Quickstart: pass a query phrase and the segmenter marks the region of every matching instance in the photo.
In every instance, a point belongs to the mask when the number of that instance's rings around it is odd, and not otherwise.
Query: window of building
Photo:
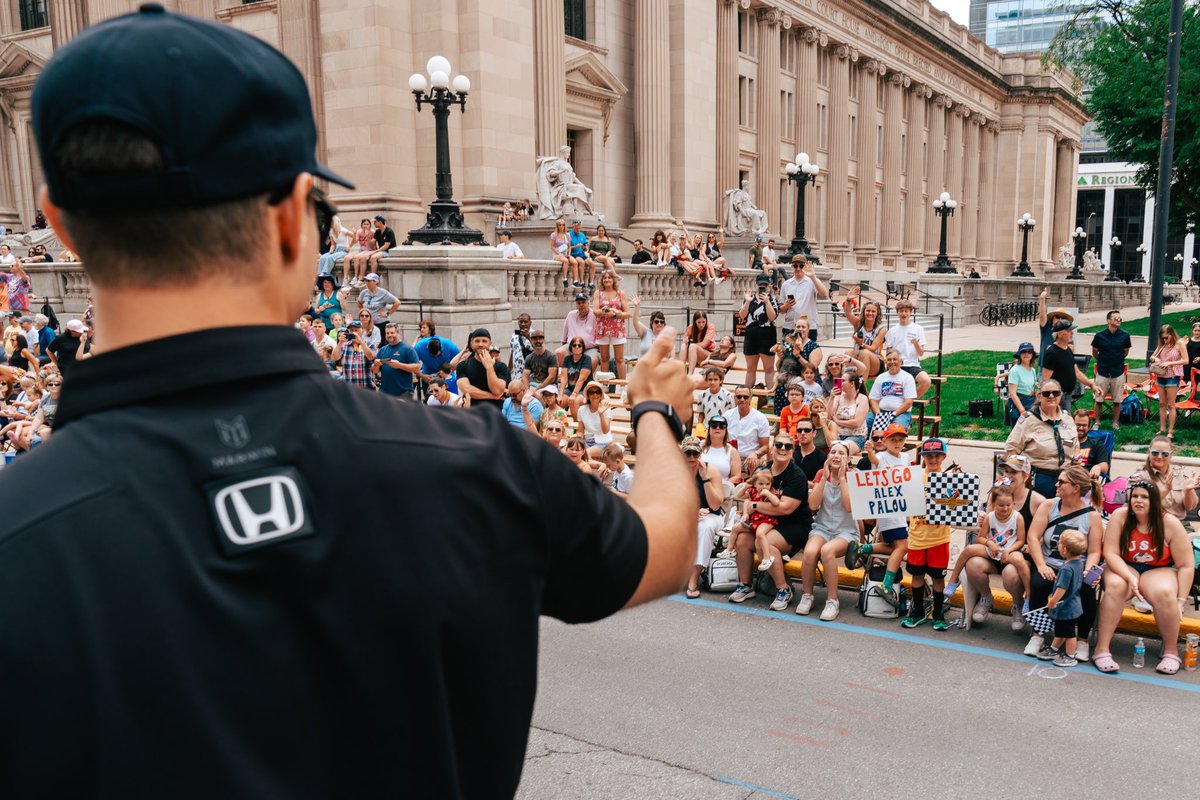
[[[1088,235],[1086,246],[1099,248],[1098,240],[1102,230],[1105,208],[1105,192],[1102,188],[1098,190],[1082,190],[1077,193],[1077,209],[1074,227],[1082,228]]]
[[[740,187],[743,182],[749,182],[750,175],[749,170],[739,170],[738,177],[738,186]]]
[[[572,129],[567,129],[566,134],[566,144],[570,149],[570,154],[567,161],[571,164],[572,169],[576,169],[577,165],[577,161],[579,144],[579,131]]]
[[[782,121],[781,132],[782,138],[791,141],[795,141],[795,126],[796,122],[795,107],[795,97],[794,93],[786,91],[781,91],[780,107],[781,123]]]
[[[1109,268],[1121,277],[1131,277],[1141,273],[1141,257],[1136,251],[1137,246],[1149,238],[1145,229],[1145,193],[1140,189],[1117,189],[1114,193],[1114,206],[1112,228],[1112,234],[1122,242],[1122,247],[1111,252]]]
[[[849,158],[857,158],[858,152],[858,137],[857,114],[849,114],[849,128],[850,132],[849,145]]]
[[[739,13],[738,28],[738,50],[741,54],[752,57],[757,57],[757,19],[750,13]]]
[[[780,59],[781,69],[788,73],[795,74],[797,70],[797,45],[795,37],[785,34],[780,39]]]
[[[855,69],[851,69],[849,72],[849,99],[859,99],[859,71]]]
[[[877,125],[877,136],[876,141],[877,145],[876,152],[876,164],[882,164],[884,143],[883,125]]]
[[[587,19],[586,10],[587,0],[564,0],[565,30],[566,35],[581,40],[587,40]]]
[[[822,48],[818,50],[817,63],[817,81],[818,85],[826,87],[830,86],[830,55],[827,48]]]
[[[887,82],[883,80],[878,80],[876,83],[876,106],[882,109],[885,105],[885,95],[887,84]]]
[[[756,103],[755,80],[746,76],[739,76],[739,126],[753,128],[756,124]]]
[[[901,173],[907,173],[908,169],[907,133],[902,133],[901,136],[900,148],[901,156]]]
[[[46,27],[48,23],[47,0],[19,0],[19,6],[21,30],[26,31]]]
[[[829,109],[827,104],[817,103],[818,139],[817,145],[820,150],[828,150],[829,114]]]

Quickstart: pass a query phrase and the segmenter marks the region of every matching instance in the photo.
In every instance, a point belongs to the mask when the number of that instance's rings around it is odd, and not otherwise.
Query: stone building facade
[[[465,112],[455,112],[450,124],[455,193],[471,224],[489,231],[504,200],[533,198],[535,158],[571,143],[576,174],[595,191],[593,206],[631,238],[680,220],[698,231],[717,227],[723,193],[745,178],[777,237],[792,236],[796,194],[782,168],[803,150],[823,169],[807,201],[806,232],[829,267],[879,273],[924,271],[937,250],[938,225],[929,204],[944,189],[960,202],[947,241],[952,261],[994,275],[1008,275],[1022,244],[1014,221],[1025,211],[1038,218],[1029,260],[1039,269],[1049,265],[1074,226],[1076,165],[1085,111],[1064,76],[1044,73],[1037,55],[1001,55],[923,0],[411,0],[162,0],[168,8],[216,19],[253,33],[280,47],[307,76],[320,122],[322,157],[359,187],[334,197],[351,217],[382,211],[398,232],[419,226],[434,192],[433,118],[417,111],[406,82],[434,53],[446,56],[473,84]],[[48,26],[21,31],[25,0],[0,1],[0,221],[32,220],[39,173],[28,127],[28,91],[52,50],[87,25],[137,6],[133,0],[48,0]]]

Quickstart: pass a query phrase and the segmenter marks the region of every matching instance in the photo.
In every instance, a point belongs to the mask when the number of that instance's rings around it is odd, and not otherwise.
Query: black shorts
[[[777,525],[776,530],[781,534],[791,547],[793,551],[788,555],[792,555],[804,549],[808,539],[810,528],[803,525]]]
[[[924,371],[921,367],[917,366],[902,366],[901,370],[907,373],[915,379],[917,378],[920,373]]]
[[[928,576],[934,579],[943,577],[945,573],[945,569],[937,568],[932,568],[925,565],[915,565],[911,563],[907,563],[907,569],[910,575],[915,576]]]
[[[1058,619],[1054,620],[1054,638],[1077,638],[1077,629],[1080,618],[1077,617],[1069,619]]]
[[[744,354],[748,356],[753,355],[769,355],[771,348],[777,343],[777,329],[773,326],[747,328],[744,335]]]

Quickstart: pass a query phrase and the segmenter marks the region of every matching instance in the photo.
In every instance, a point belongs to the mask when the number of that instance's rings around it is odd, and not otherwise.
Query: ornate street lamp
[[[1071,271],[1066,277],[1067,280],[1084,280],[1085,278],[1082,272],[1084,247],[1087,237],[1087,233],[1081,227],[1077,227],[1074,232],[1073,236],[1075,243],[1075,254],[1074,263]]]
[[[1183,277],[1183,264],[1184,258],[1182,253],[1177,253],[1173,260],[1175,261],[1178,266],[1179,274],[1179,279],[1182,283]]]
[[[404,244],[408,245],[417,242],[425,244],[486,244],[481,232],[466,226],[458,203],[453,200],[452,181],[448,135],[448,120],[451,106],[456,105],[465,113],[465,100],[471,86],[470,80],[461,74],[450,80],[451,64],[444,56],[433,56],[427,63],[428,78],[420,73],[413,74],[408,81],[419,112],[423,104],[431,105],[435,119],[436,145],[436,187],[437,199],[431,203],[426,222],[422,227],[411,231]]]
[[[1132,279],[1132,282],[1144,283],[1145,279],[1142,273],[1142,262],[1144,261],[1145,255],[1149,252],[1149,248],[1145,243],[1141,243],[1136,249],[1138,256],[1138,266]]]
[[[1014,272],[1012,277],[1035,277],[1027,261],[1029,235],[1036,225],[1036,221],[1029,212],[1025,212],[1017,222],[1017,226],[1022,232],[1023,237],[1021,257],[1020,262]]]
[[[1122,281],[1122,276],[1117,273],[1116,265],[1119,256],[1117,251],[1123,246],[1121,241],[1118,237],[1114,236],[1109,240],[1109,245],[1111,254],[1108,275],[1105,280],[1107,282],[1118,282]]]
[[[940,217],[941,223],[939,254],[927,272],[929,274],[956,273],[955,268],[951,264],[947,256],[947,218],[953,215],[954,211],[958,204],[956,200],[952,199],[948,192],[943,191],[938,198],[932,201],[934,212]]]
[[[794,235],[784,260],[788,261],[797,254],[803,254],[810,263],[820,264],[820,259],[811,252],[809,244],[805,236],[805,189],[808,182],[814,185],[821,168],[810,160],[808,154],[801,152],[796,155],[794,163],[789,163],[784,167],[788,180],[797,184],[797,199]]]

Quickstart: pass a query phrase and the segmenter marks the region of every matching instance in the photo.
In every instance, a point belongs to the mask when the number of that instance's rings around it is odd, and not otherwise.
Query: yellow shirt
[[[949,525],[933,525],[927,522],[926,517],[913,515],[908,518],[908,542],[909,550],[931,548],[949,542],[951,538],[951,529]],[[928,471],[924,482],[928,484]]]

